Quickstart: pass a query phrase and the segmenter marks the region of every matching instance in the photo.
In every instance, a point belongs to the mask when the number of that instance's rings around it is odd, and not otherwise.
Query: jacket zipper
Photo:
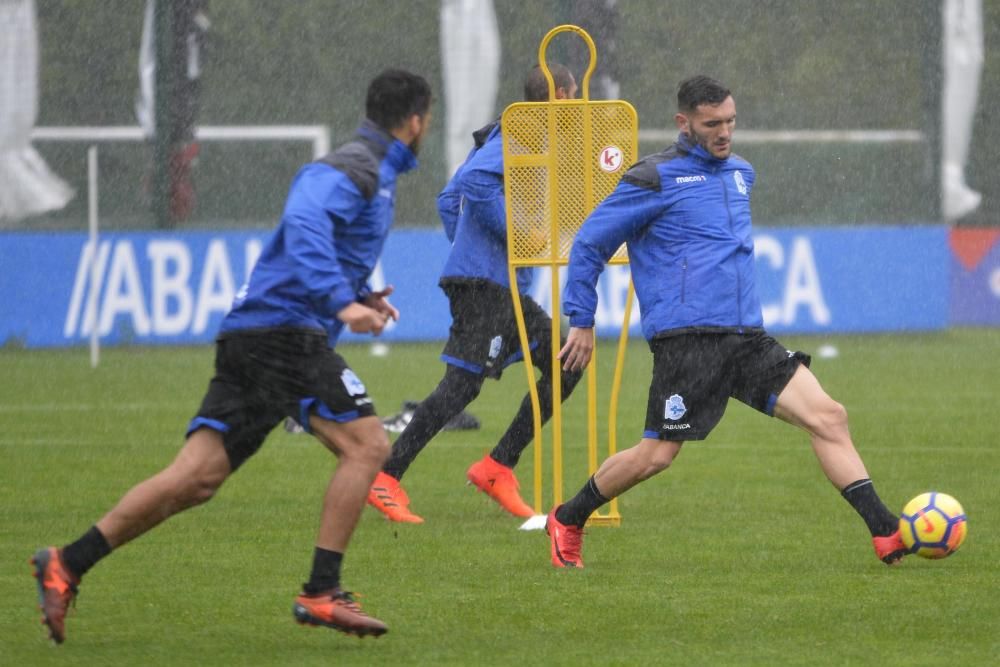
[[[685,256],[682,260],[682,269],[681,290],[680,299],[682,305],[686,302],[686,284],[687,260]]]
[[[717,172],[717,176],[721,185],[723,194],[724,202],[726,208],[730,232],[735,240],[735,232],[733,226],[733,220],[732,211],[729,203],[727,190],[724,177]],[[737,320],[741,333],[742,329],[741,277],[737,266],[737,270],[733,272],[736,276],[736,286]],[[737,261],[735,258],[730,261]]]

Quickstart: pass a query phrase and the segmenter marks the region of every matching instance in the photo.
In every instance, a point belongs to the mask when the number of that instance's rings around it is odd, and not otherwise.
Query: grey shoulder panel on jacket
[[[657,191],[661,190],[661,181],[658,169],[659,164],[685,155],[675,144],[658,153],[643,157],[629,169],[623,177],[622,181],[641,188]]]
[[[366,200],[370,200],[376,193],[379,180],[379,158],[374,155],[370,147],[364,141],[356,139],[341,146],[318,161],[330,165],[346,175],[354,184]]]
[[[481,148],[486,142],[490,134],[497,125],[499,125],[499,119],[473,132],[474,144],[476,148]]]

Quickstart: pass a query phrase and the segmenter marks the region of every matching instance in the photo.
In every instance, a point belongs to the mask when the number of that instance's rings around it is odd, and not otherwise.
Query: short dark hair
[[[414,114],[424,116],[428,112],[432,97],[430,84],[421,76],[401,69],[386,69],[375,77],[370,83],[367,91],[365,112],[367,118],[383,128],[389,130],[395,129]]]
[[[678,111],[685,113],[693,113],[699,105],[707,104],[713,106],[720,104],[731,96],[731,92],[720,82],[710,77],[703,75],[697,75],[680,82],[677,95]]]
[[[536,65],[529,71],[524,84],[524,100],[530,102],[544,102],[549,100],[549,92],[547,79],[540,65]],[[573,82],[572,74],[567,67],[559,63],[552,63],[547,66],[553,78],[554,87],[570,89]]]

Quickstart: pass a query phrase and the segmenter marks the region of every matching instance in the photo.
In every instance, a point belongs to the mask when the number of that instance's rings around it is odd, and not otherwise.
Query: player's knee
[[[215,495],[220,485],[211,483],[212,482],[203,481],[195,486],[191,495],[191,500],[193,504],[202,504],[212,499]]]
[[[481,391],[483,384],[482,378],[478,377],[474,377],[469,374],[469,376],[458,381],[452,382],[448,387],[446,392],[448,397],[453,404],[467,405],[477,398]]]
[[[839,435],[847,432],[848,426],[848,416],[846,408],[838,402],[828,398],[823,404],[817,412],[815,416],[815,423],[814,430],[818,433],[830,439],[836,439]]]
[[[673,457],[669,451],[664,448],[657,448],[647,461],[648,478],[663,471],[670,467]]]
[[[464,369],[449,365],[446,370],[445,375],[435,393],[440,393],[448,404],[465,406],[477,398],[481,390],[484,380],[483,376],[475,374]]]
[[[224,481],[225,475],[211,471],[197,471],[188,475],[181,481],[179,493],[183,506],[188,507],[199,505],[211,500]]]
[[[224,456],[201,456],[194,450],[185,450],[171,465],[160,474],[160,484],[165,484],[181,509],[204,503],[211,499],[230,473],[228,461]]]
[[[378,433],[373,434],[371,445],[369,448],[372,460],[376,466],[381,467],[388,459],[391,453],[391,444],[384,430],[380,429]]]
[[[482,386],[481,382],[468,386],[458,393],[455,403],[462,405],[467,405],[474,401],[479,396]]]
[[[659,445],[645,447],[644,451],[641,480],[647,479],[669,468],[676,454],[672,447]]]
[[[348,436],[341,441],[343,455],[370,467],[381,467],[388,458],[391,452],[391,445],[384,429],[376,419],[365,427],[350,431]]]

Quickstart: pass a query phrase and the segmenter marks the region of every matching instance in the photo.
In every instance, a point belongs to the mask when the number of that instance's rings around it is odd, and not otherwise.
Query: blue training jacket
[[[449,239],[453,245],[442,273],[442,281],[453,279],[482,279],[509,288],[502,138],[499,123],[492,123],[473,134],[476,144],[437,199],[439,214]],[[531,269],[523,268],[517,270],[518,290],[526,294],[531,284]]]
[[[576,236],[570,254],[567,284],[564,290],[563,309],[574,327],[593,327],[597,300],[596,283],[608,259],[623,242],[627,243],[633,281],[639,302],[643,335],[647,338],[691,331],[735,331],[762,328],[763,322],[755,281],[754,251],[751,230],[750,194],[756,177],[751,164],[735,155],[719,160],[681,134],[677,142],[661,153],[645,157],[629,169],[613,192],[591,213]]]
[[[280,223],[264,247],[247,283],[237,292],[231,312],[221,322],[220,333],[281,326],[325,330],[333,346],[344,325],[335,315],[352,302],[363,299],[370,291],[367,283],[379,257],[393,218],[397,176],[416,167],[416,158],[410,148],[370,121],[364,120],[353,139],[320,160],[303,166],[293,180]]]

